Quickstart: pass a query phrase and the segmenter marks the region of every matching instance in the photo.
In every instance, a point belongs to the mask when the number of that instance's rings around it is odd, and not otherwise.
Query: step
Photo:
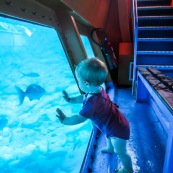
[[[163,20],[172,19],[173,21],[173,16],[171,15],[164,15],[166,16],[163,15],[161,16],[139,16],[138,19],[141,20],[160,20],[165,19]]]
[[[170,1],[168,0],[137,0],[137,3],[138,7],[145,6],[155,6],[166,5],[170,5]]]
[[[138,38],[138,42],[164,42],[162,43],[167,42],[173,42],[173,38]]]
[[[156,40],[157,39],[153,40],[145,39],[145,41],[138,41],[137,46],[137,50],[140,51],[162,51],[160,52],[165,51],[173,51],[173,39],[172,41]]]
[[[160,51],[137,51],[137,57],[136,64],[139,65],[155,65],[168,66],[173,65],[173,51],[162,52]]]
[[[156,56],[160,55],[159,56],[161,55],[173,55],[173,51],[137,51],[137,54],[142,55],[158,55]],[[172,58],[173,61],[173,57],[171,56]]]
[[[173,25],[172,27],[170,26],[171,27],[165,26],[161,26],[159,27],[138,27],[138,38],[173,38]]]
[[[138,18],[138,26],[140,27],[144,26],[148,27],[149,25],[149,27],[160,26],[173,26],[173,16],[141,16],[139,17]]]
[[[173,15],[173,7],[171,6],[148,6],[144,7],[138,7],[138,16],[156,16],[169,15]]]

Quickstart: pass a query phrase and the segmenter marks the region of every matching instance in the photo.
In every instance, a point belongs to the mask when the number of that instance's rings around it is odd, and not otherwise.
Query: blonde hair
[[[87,59],[79,63],[76,68],[75,73],[76,73],[85,81],[89,82],[91,85],[98,86],[104,83],[107,76],[108,71],[106,65],[100,60],[96,58],[89,58],[91,59]]]

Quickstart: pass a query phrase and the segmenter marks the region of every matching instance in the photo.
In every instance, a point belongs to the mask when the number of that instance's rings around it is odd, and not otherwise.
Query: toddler
[[[74,97],[70,97],[66,91],[63,91],[64,97],[65,100],[70,103],[83,103],[83,105],[79,113],[79,114],[68,117],[58,108],[56,109],[58,115],[56,115],[59,119],[62,124],[67,125],[73,125],[81,123],[88,119],[92,121],[94,126],[95,126],[106,136],[107,142],[107,147],[101,150],[104,152],[112,153],[116,152],[122,163],[123,167],[115,171],[121,173],[132,173],[133,171],[132,165],[131,158],[128,154],[126,148],[126,142],[129,138],[130,134],[130,129],[128,121],[115,105],[112,102],[102,86],[101,86],[105,81],[108,72],[106,66],[103,62],[96,58],[92,58],[83,61],[76,67],[75,74],[80,88],[85,94]]]

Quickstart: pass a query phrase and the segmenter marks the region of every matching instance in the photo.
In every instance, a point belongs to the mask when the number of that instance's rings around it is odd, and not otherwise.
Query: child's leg
[[[104,153],[114,153],[114,148],[112,144],[111,139],[106,137],[107,147],[103,148],[101,151]]]
[[[114,147],[114,149],[118,157],[119,157],[121,162],[122,162],[123,168],[118,171],[118,173],[133,173],[133,170],[131,158],[127,152],[126,147],[126,140],[125,140],[118,138],[111,138],[112,143]]]

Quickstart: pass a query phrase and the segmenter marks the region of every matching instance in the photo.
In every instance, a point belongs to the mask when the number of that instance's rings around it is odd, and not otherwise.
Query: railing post
[[[172,173],[173,157],[173,119],[172,119],[169,125],[168,139],[167,142],[165,157],[163,171],[163,173]]]
[[[136,91],[135,92],[136,88],[136,76],[137,78],[136,72],[137,52],[137,47],[138,31],[138,17],[137,4],[137,0],[133,0],[132,11],[133,9],[133,15],[132,13],[133,21],[133,39],[134,53],[133,52],[134,56],[134,59],[133,72],[132,88],[132,95],[135,95]]]

